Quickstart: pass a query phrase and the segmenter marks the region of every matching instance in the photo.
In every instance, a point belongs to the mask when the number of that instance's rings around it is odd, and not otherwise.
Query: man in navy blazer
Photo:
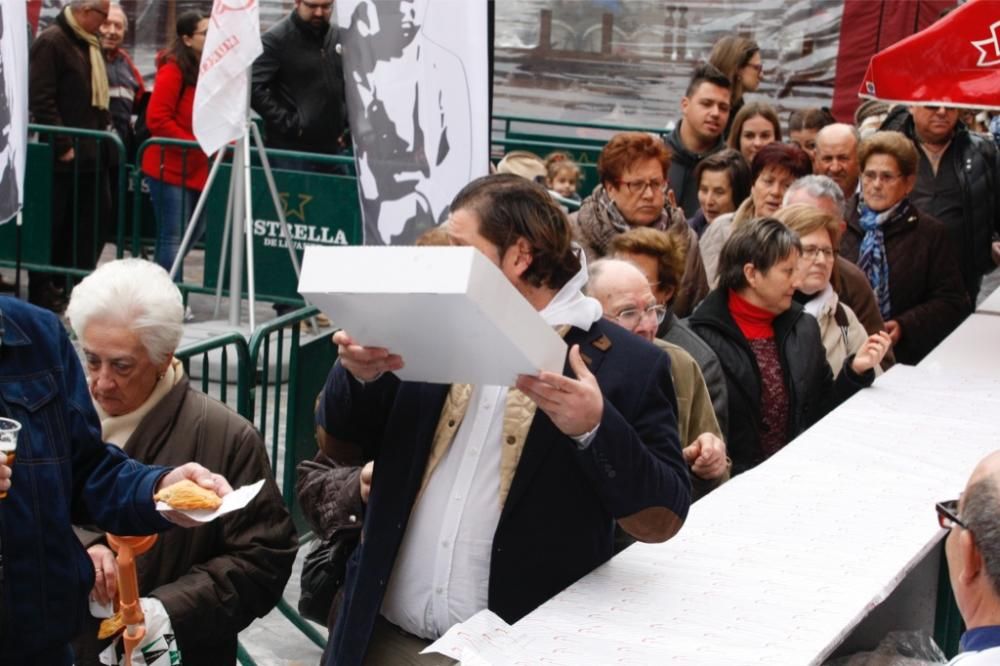
[[[452,244],[473,246],[494,262],[548,323],[563,332],[570,350],[564,372],[519,377],[516,387],[439,385],[400,381],[393,373],[405,360],[385,349],[360,346],[343,330],[333,336],[340,352],[318,405],[317,420],[338,450],[376,460],[362,541],[349,562],[343,600],[324,658],[324,665],[454,663],[437,655],[418,656],[417,652],[452,626],[486,607],[512,623],[611,557],[616,523],[639,541],[663,542],[679,531],[690,505],[690,484],[678,440],[675,399],[667,354],[603,318],[600,304],[580,293],[587,276],[567,218],[541,187],[515,176],[481,177],[463,188],[452,204],[447,230]]]

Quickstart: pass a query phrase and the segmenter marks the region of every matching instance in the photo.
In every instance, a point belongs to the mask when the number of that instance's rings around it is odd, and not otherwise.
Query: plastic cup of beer
[[[12,419],[0,417],[0,456],[2,456],[4,464],[8,466],[14,466],[18,436],[22,426],[18,421]],[[0,491],[0,499],[7,497],[7,491]]]

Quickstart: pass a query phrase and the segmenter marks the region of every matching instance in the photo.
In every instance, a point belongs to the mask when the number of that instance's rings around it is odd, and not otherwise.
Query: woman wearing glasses
[[[943,223],[917,210],[908,199],[915,182],[918,155],[911,141],[898,131],[880,131],[864,140],[859,147],[859,161],[861,172],[861,199],[851,209],[840,249],[842,255],[862,268],[873,287],[898,362],[916,364],[957,326],[968,313],[969,306],[951,239]]]
[[[793,204],[782,209],[774,216],[799,236],[802,247],[800,266],[800,280],[794,297],[795,301],[801,304],[806,312],[817,320],[827,360],[835,377],[841,372],[845,359],[857,352],[866,341],[868,334],[851,308],[840,301],[831,283],[841,233],[840,223],[832,216],[813,206],[805,204]],[[875,367],[876,374],[880,374],[881,368]]]
[[[733,462],[733,475],[746,471],[767,459],[845,399],[874,380],[874,370],[891,344],[885,332],[869,337],[854,356],[846,358],[843,371],[834,379],[821,342],[818,326],[792,298],[798,285],[802,244],[796,234],[774,218],[761,218],[736,229],[723,248],[720,259],[719,287],[712,291],[688,321],[692,329],[706,341],[718,355],[727,379],[728,415],[727,445]]]
[[[659,138],[640,132],[623,132],[614,136],[602,150],[597,165],[601,182],[582,203],[580,209],[572,219],[576,238],[583,247],[590,261],[608,254],[611,240],[632,228],[646,227],[676,235],[686,248],[684,272],[674,302],[674,311],[681,317],[687,316],[708,291],[708,285],[698,249],[697,235],[687,225],[683,211],[675,205],[671,196],[668,204],[666,177],[670,166],[669,151]]]
[[[724,73],[731,81],[731,108],[727,127],[723,136],[728,136],[734,123],[734,118],[740,110],[744,102],[743,96],[746,91],[754,92],[758,89],[762,80],[763,65],[759,46],[753,39],[733,35],[724,37],[716,42],[707,61]]]

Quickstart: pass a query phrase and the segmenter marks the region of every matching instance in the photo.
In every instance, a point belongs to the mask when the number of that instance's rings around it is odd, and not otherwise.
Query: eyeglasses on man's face
[[[958,526],[964,529],[969,529],[967,525],[959,518],[959,499],[945,501],[938,502],[935,506],[939,524],[941,528],[948,529]]]
[[[639,195],[644,194],[648,187],[653,193],[665,191],[667,183],[663,178],[658,178],[645,180],[619,181],[619,186],[623,186],[627,188],[628,192],[633,195]]]
[[[617,315],[610,317],[615,321],[627,329],[632,331],[639,326],[643,319],[648,317],[655,318],[658,326],[664,321],[667,309],[664,305],[650,305],[644,309],[636,308],[630,308],[620,311]]]

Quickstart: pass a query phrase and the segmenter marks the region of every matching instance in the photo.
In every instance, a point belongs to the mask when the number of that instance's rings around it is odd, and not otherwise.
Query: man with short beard
[[[342,135],[346,126],[343,77],[338,29],[330,23],[334,5],[333,0],[296,0],[293,12],[262,35],[263,52],[254,63],[252,73],[252,108],[264,118],[268,146],[280,149],[337,155],[343,148]],[[330,169],[302,161],[274,160],[275,165],[291,168]]]
[[[712,65],[704,65],[695,71],[681,104],[682,118],[674,129],[666,136],[665,141],[672,153],[672,157],[668,180],[678,205],[684,209],[687,218],[694,217],[700,206],[697,196],[698,185],[694,178],[694,167],[707,156],[725,148],[723,137],[730,113],[730,81],[724,74]]]

